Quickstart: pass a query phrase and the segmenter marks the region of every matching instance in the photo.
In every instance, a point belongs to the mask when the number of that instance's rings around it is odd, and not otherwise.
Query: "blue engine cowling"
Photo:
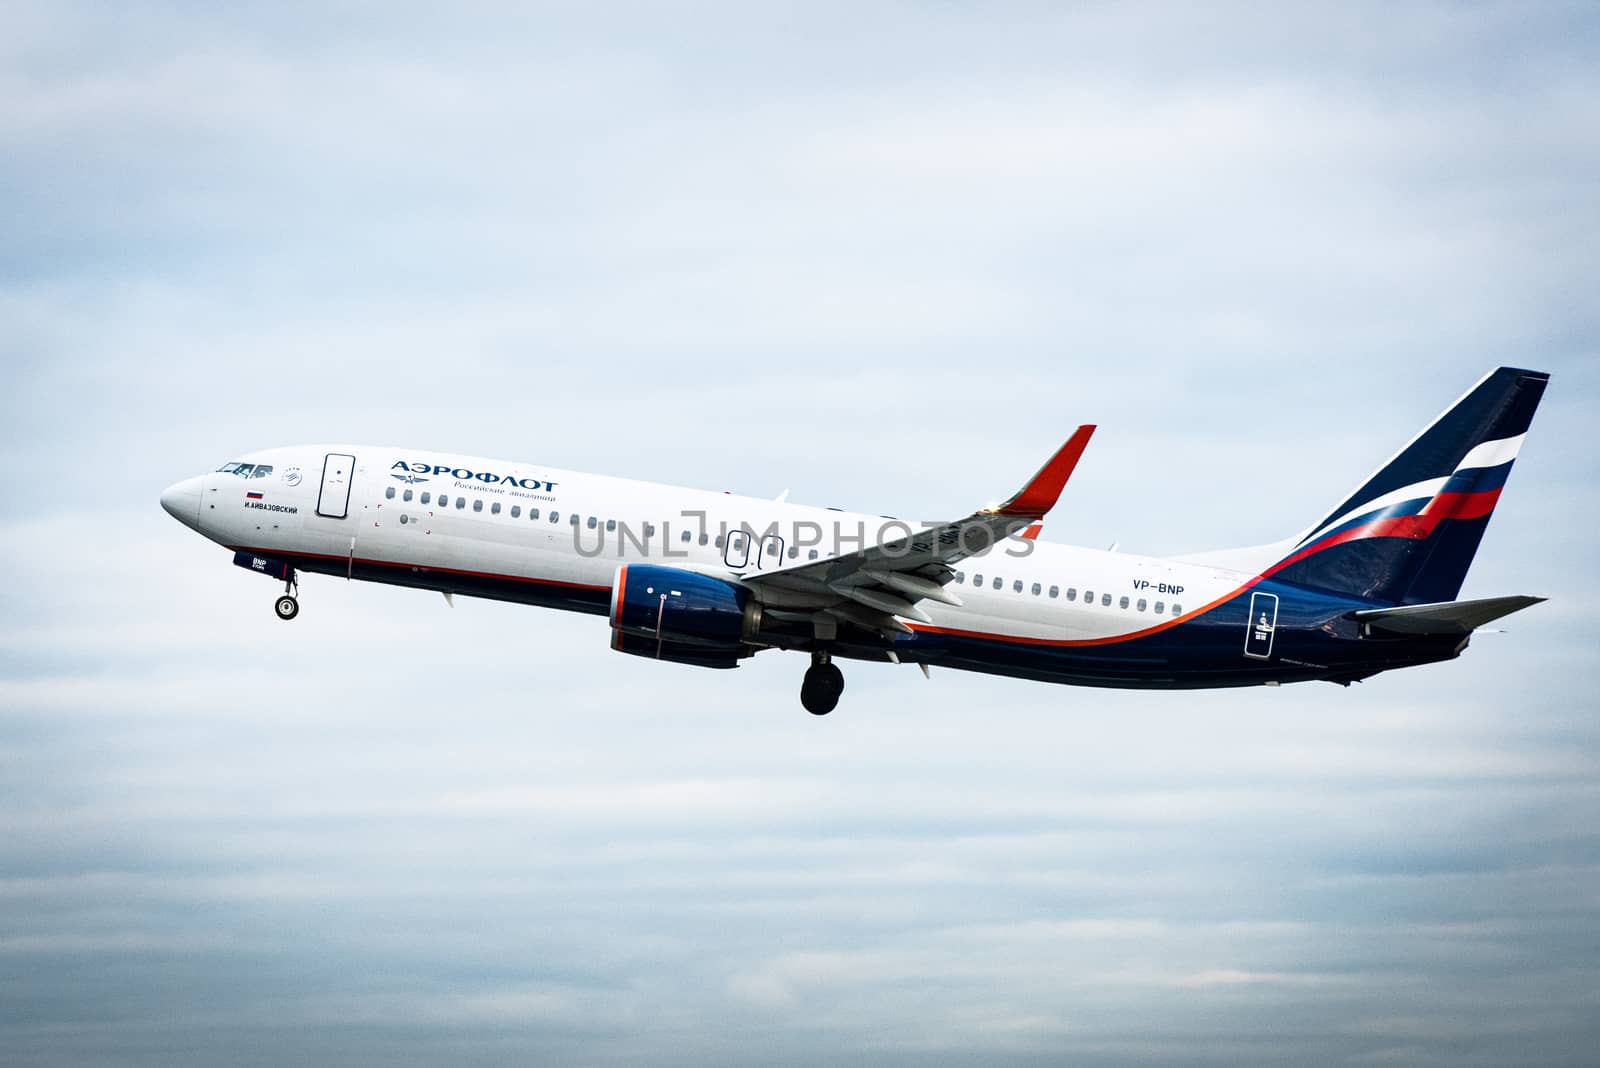
[[[749,654],[736,648],[726,649],[670,641],[612,630],[612,648],[621,652],[653,659],[715,669],[728,669],[737,667],[740,659]]]
[[[746,589],[724,580],[681,569],[641,564],[620,565],[614,576],[610,615],[611,628],[623,634],[707,649],[738,651],[742,644],[752,641],[760,624],[760,606]]]

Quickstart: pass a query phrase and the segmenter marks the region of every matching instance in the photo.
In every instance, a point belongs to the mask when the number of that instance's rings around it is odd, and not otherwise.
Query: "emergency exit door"
[[[316,511],[317,515],[329,518],[344,519],[347,515],[355,459],[352,454],[326,454]]]

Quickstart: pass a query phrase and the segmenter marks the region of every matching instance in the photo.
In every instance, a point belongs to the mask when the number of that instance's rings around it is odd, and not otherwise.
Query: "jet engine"
[[[761,607],[745,588],[721,579],[681,569],[642,564],[620,565],[614,576],[609,619],[613,632],[612,648],[626,653],[707,667],[734,667],[738,659],[754,652],[746,647],[753,642],[761,623]]]

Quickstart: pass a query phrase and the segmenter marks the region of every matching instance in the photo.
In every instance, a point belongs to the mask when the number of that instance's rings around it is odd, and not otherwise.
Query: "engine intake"
[[[615,572],[610,611],[610,627],[621,633],[680,645],[735,652],[754,639],[761,623],[761,607],[746,589],[727,581],[682,569],[640,564],[623,564]]]

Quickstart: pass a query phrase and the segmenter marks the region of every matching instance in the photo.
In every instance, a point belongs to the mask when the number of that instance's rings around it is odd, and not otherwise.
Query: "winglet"
[[[1092,425],[1081,425],[1072,436],[1017,494],[993,510],[997,515],[1034,519],[1040,519],[1053,508],[1072,473],[1096,427]]]

